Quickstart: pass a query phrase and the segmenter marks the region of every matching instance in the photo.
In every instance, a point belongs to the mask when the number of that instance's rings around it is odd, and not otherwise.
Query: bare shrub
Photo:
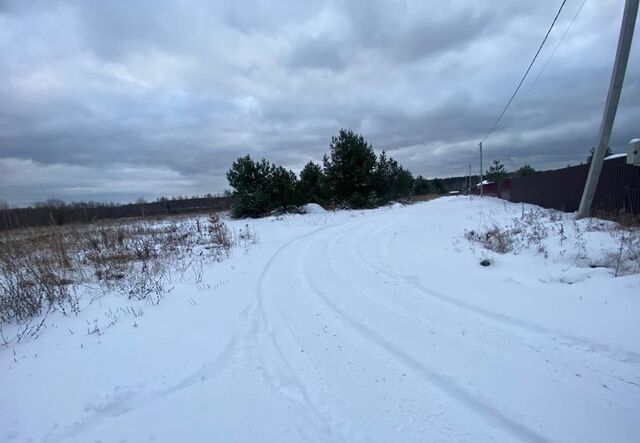
[[[521,216],[514,218],[509,225],[502,227],[494,223],[491,227],[486,228],[479,231],[470,231],[464,234],[469,241],[482,245],[486,249],[502,254],[520,250],[524,248],[534,248],[537,252],[546,257],[549,255],[543,242],[549,235],[548,223],[552,221],[558,222],[559,216],[554,213],[548,213],[540,209],[531,209],[527,211],[523,208]]]
[[[131,271],[118,287],[119,291],[131,299],[145,300],[153,304],[158,304],[169,291],[166,286],[166,268],[165,264],[157,261],[142,261],[132,266]]]
[[[0,323],[20,322],[35,316],[52,307],[57,307],[64,312],[77,311],[77,301],[73,287],[75,275],[71,256],[67,248],[67,243],[60,231],[53,230],[43,235],[37,235],[33,237],[6,235],[0,236]]]
[[[629,227],[622,227],[611,234],[618,240],[618,249],[615,254],[611,254],[607,257],[608,267],[615,269],[615,276],[627,275],[636,273],[640,273],[640,231]]]
[[[144,300],[156,305],[171,289],[169,275],[171,268],[184,272],[194,266],[199,266],[196,274],[201,282],[202,264],[205,260],[219,260],[227,254],[234,243],[234,238],[224,222],[217,214],[211,214],[204,230],[200,219],[167,220],[99,223],[82,226],[67,226],[0,232],[0,327],[13,323],[23,324],[25,333],[35,333],[48,314],[54,310],[67,314],[80,312],[78,290],[81,286],[84,292],[93,291],[98,296],[107,292],[120,293],[131,299]],[[22,337],[1,337],[0,347]],[[37,323],[32,326],[31,321],[40,316]]]
[[[640,273],[640,230],[633,222],[633,218],[620,218],[624,225],[613,221],[594,218],[583,220],[563,220],[562,214],[557,211],[544,210],[540,208],[525,210],[524,206],[521,215],[512,219],[510,223],[504,226],[495,224],[477,231],[467,231],[464,236],[472,243],[480,245],[486,249],[502,254],[510,252],[517,252],[525,248],[533,250],[546,258],[549,258],[548,240],[556,239],[563,249],[559,252],[559,258],[564,257],[567,250],[573,248],[575,255],[575,265],[582,267],[604,267],[612,270],[616,276]],[[605,254],[589,248],[588,237],[597,233],[609,234],[618,246]],[[569,240],[573,241],[565,245]]]
[[[623,210],[616,212],[605,211],[599,210],[601,211],[595,211],[595,217],[598,217],[591,220],[609,221],[607,222],[616,224],[621,227],[626,228],[640,228],[640,214],[634,214],[626,212]]]
[[[539,245],[541,241],[548,237],[547,221],[556,221],[555,216],[553,219],[548,216],[553,213],[548,213],[538,208],[538,209],[527,211],[518,219],[514,219],[513,223],[514,229],[517,233],[521,234],[521,238],[528,246]]]
[[[236,237],[237,239],[237,243],[241,245],[246,252],[250,245],[257,244],[259,240],[259,238],[254,228],[248,225],[250,224],[245,224],[244,228],[240,228],[238,232]]]
[[[534,247],[537,252],[546,257],[548,253],[546,248],[542,243],[549,235],[549,231],[548,227],[549,222],[558,222],[561,217],[557,214],[552,212],[550,213],[538,208],[527,210],[523,208],[521,216],[514,218],[509,225],[502,227],[494,223],[491,227],[485,228],[480,231],[470,231],[464,234],[469,241],[482,245],[486,249],[502,254],[519,250],[526,247]]]
[[[218,214],[211,214],[208,218],[209,225],[208,227],[208,231],[210,238],[209,244],[219,252],[227,253],[230,249],[232,245],[232,237],[230,232],[225,223],[220,218]]]
[[[470,241],[481,244],[486,249],[502,254],[509,252],[513,250],[515,241],[513,232],[508,229],[503,229],[494,224],[492,227],[481,232],[471,231],[466,232],[465,237]]]

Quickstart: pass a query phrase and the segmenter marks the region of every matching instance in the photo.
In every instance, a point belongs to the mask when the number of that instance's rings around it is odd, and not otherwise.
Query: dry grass
[[[546,258],[549,256],[548,245],[559,250],[559,256],[563,257],[567,252],[576,258],[576,264],[583,267],[601,267],[611,269],[615,276],[619,276],[640,273],[640,230],[631,223],[620,224],[612,221],[594,218],[577,221],[564,218],[561,212],[538,208],[525,210],[523,206],[522,214],[518,217],[514,217],[508,224],[501,226],[495,223],[482,229],[465,232],[465,237],[473,244],[479,244],[485,249],[501,254],[520,251],[526,249],[532,249]],[[605,244],[616,245],[615,250],[611,249],[600,252],[589,245],[586,237],[593,237],[599,232],[600,241],[605,240]],[[591,242],[595,240],[597,245],[597,239],[591,238]]]
[[[511,230],[503,229],[496,225],[480,232],[471,230],[465,233],[465,237],[472,242],[481,244],[486,249],[502,254],[504,254],[513,250],[516,241]]]
[[[188,270],[199,264],[201,269],[203,260],[219,260],[227,254],[236,240],[225,224],[216,213],[206,219],[182,217],[162,220],[102,222],[92,224],[19,230],[0,233],[0,334],[2,325],[17,323],[25,326],[15,337],[0,336],[0,346],[21,340],[24,336],[36,334],[48,314],[55,310],[66,314],[79,312],[79,293],[88,291],[96,297],[107,292],[120,293],[131,299],[145,300],[156,305],[170,289],[168,275],[174,269],[181,277]]]
[[[412,202],[420,202],[429,201],[443,196],[444,195],[436,194],[426,194],[424,195],[414,195],[407,197],[407,201],[408,200]]]
[[[522,212],[521,216],[513,219],[511,224],[506,226],[500,226],[494,223],[491,227],[476,231],[472,230],[465,233],[465,237],[471,242],[480,244],[486,249],[502,254],[526,247],[530,247],[535,246],[539,252],[546,256],[547,253],[542,241],[547,238],[549,234],[548,223],[557,221],[555,212],[545,211],[540,209],[532,210]]]
[[[612,221],[623,227],[628,228],[640,228],[640,215],[636,215],[628,213],[622,211],[615,213],[608,211],[595,211],[597,212],[593,215],[598,218]]]

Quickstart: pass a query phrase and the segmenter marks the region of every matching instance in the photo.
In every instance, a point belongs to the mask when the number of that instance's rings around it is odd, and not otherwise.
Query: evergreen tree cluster
[[[431,182],[419,175],[415,180],[411,173],[383,151],[380,156],[376,156],[372,146],[360,135],[350,130],[341,129],[337,136],[333,136],[330,145],[330,152],[323,157],[322,165],[312,162],[307,163],[300,173],[299,179],[294,172],[265,160],[255,161],[248,155],[238,158],[227,173],[227,177],[236,197],[236,203],[233,210],[233,217],[258,217],[269,213],[274,210],[287,209],[308,203],[314,203],[354,208],[369,208],[384,204],[392,200],[415,194],[424,194],[435,191],[445,192],[442,185],[433,187]]]
[[[494,160],[485,174],[486,179],[493,181],[508,178],[514,178],[532,175],[538,172],[529,164],[524,165],[512,172],[507,171],[503,163],[499,160]],[[592,147],[586,160],[586,164],[590,164],[595,151],[595,147]],[[611,147],[607,147],[605,154],[605,158],[613,154]]]
[[[247,216],[257,217],[277,208],[300,204],[302,200],[299,183],[295,174],[281,166],[277,166],[264,159],[258,162],[253,160],[247,155],[237,159],[227,173],[227,179],[238,198],[233,208],[233,215],[238,217]]]
[[[499,160],[494,160],[487,171],[485,173],[485,178],[491,181],[495,181],[508,178],[512,178],[531,175],[537,172],[531,165],[527,164],[524,165],[512,172],[508,172],[505,167],[503,163]]]
[[[494,160],[493,163],[485,173],[486,179],[494,181],[505,178],[509,177],[509,174],[504,166],[500,160]]]

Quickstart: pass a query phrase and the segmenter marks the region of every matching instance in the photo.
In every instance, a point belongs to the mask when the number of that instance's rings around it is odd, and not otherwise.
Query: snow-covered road
[[[187,295],[189,286],[179,287],[161,306],[148,310],[135,329],[119,324],[99,338],[66,332],[77,319],[60,319],[60,327],[35,341],[17,346],[15,358],[6,351],[0,354],[2,369],[0,414],[1,440],[22,441],[136,442],[143,441],[397,441],[462,442],[554,441],[633,442],[640,441],[640,277],[613,278],[609,270],[571,266],[571,247],[545,258],[531,251],[494,257],[494,265],[484,268],[477,263],[485,252],[473,249],[463,236],[465,229],[476,229],[488,220],[516,216],[522,207],[491,199],[446,198],[406,207],[295,216],[255,221],[260,244],[217,265],[202,288]]]

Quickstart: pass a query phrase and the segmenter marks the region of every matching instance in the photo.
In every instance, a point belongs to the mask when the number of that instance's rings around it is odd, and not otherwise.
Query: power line
[[[482,141],[483,142],[488,138],[502,118],[518,92],[531,69],[547,39],[557,20],[567,0],[563,0],[561,5],[550,26],[546,34],[533,58],[520,82],[501,113],[487,134]]]
[[[584,6],[587,0],[583,0],[564,32],[549,56],[546,60],[543,66],[534,79],[529,85],[522,98],[517,104],[514,112],[518,110],[525,101],[531,91],[532,91],[533,87],[540,78],[546,69],[549,63],[555,54],[571,28]],[[514,116],[513,112],[508,120],[496,134],[500,134],[505,128],[509,126],[509,123],[513,120]]]
[[[545,63],[538,74],[530,85],[528,89],[525,93],[524,100],[531,90],[533,86],[541,76],[544,72],[546,68],[550,61],[553,57],[577,18],[584,6],[587,0],[583,0],[581,4],[572,18],[572,19],[559,40],[554,48],[552,52],[545,62]]]

